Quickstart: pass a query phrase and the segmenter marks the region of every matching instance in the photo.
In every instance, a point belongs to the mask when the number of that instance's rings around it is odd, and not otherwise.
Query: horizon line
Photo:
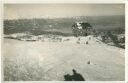
[[[40,17],[41,18],[37,17],[27,18],[3,18],[3,20],[13,20],[26,19],[55,19],[68,18],[74,18],[87,17],[85,18],[90,17],[95,17],[106,16],[104,17],[109,16],[126,16],[124,15],[97,15],[93,16],[89,15],[91,16],[87,15],[89,16],[60,16],[52,17],[48,16]]]

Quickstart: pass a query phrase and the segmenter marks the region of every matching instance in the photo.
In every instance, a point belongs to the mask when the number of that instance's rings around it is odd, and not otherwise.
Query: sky
[[[61,17],[65,17],[82,16],[100,16],[117,15],[124,15],[125,13],[125,5],[123,4],[5,4],[4,7],[4,19],[22,19],[27,18],[25,19],[34,18],[47,18],[47,17],[52,18],[59,17],[57,18]]]

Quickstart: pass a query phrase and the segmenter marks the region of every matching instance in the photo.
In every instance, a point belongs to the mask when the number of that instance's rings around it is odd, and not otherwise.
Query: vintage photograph
[[[124,81],[125,79],[125,4],[58,4],[52,4],[4,4],[4,11],[3,42],[3,49],[2,47],[3,53],[2,57],[3,67],[3,80],[6,81]]]

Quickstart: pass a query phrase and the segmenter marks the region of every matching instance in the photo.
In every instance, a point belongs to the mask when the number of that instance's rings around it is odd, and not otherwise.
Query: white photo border
[[[1,63],[0,70],[1,70],[0,73],[1,73],[0,77],[1,83],[52,83],[50,82],[55,83],[65,83],[65,81],[3,81],[2,64],[3,64],[2,61],[2,53],[3,37],[3,16],[4,10],[3,8],[4,4],[56,4],[54,3],[63,4],[71,4],[75,3],[79,4],[83,3],[81,4],[125,4],[125,81],[84,81],[80,83],[128,83],[128,66],[127,68],[128,64],[128,44],[127,46],[128,40],[128,0],[3,0],[1,1],[0,2],[0,35],[1,33],[0,40],[0,45],[1,43],[0,52],[1,57],[0,62]],[[76,82],[75,80],[75,83],[79,83],[81,81]],[[74,83],[74,81],[73,81],[69,83]]]

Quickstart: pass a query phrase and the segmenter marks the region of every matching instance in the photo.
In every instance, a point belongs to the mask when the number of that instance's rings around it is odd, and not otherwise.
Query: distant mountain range
[[[60,18],[51,18],[53,19],[47,18],[41,18],[25,19],[15,19],[11,20],[7,19],[4,20],[4,32],[5,34],[9,34],[21,32],[36,32],[34,33],[43,31],[54,32],[65,33],[70,34],[72,33],[72,29],[71,29],[74,22],[79,21],[86,22],[90,23],[93,27],[94,29],[102,31],[109,30],[111,30],[124,31],[125,27],[125,17],[120,15],[116,15],[118,16],[78,16],[74,17]]]

